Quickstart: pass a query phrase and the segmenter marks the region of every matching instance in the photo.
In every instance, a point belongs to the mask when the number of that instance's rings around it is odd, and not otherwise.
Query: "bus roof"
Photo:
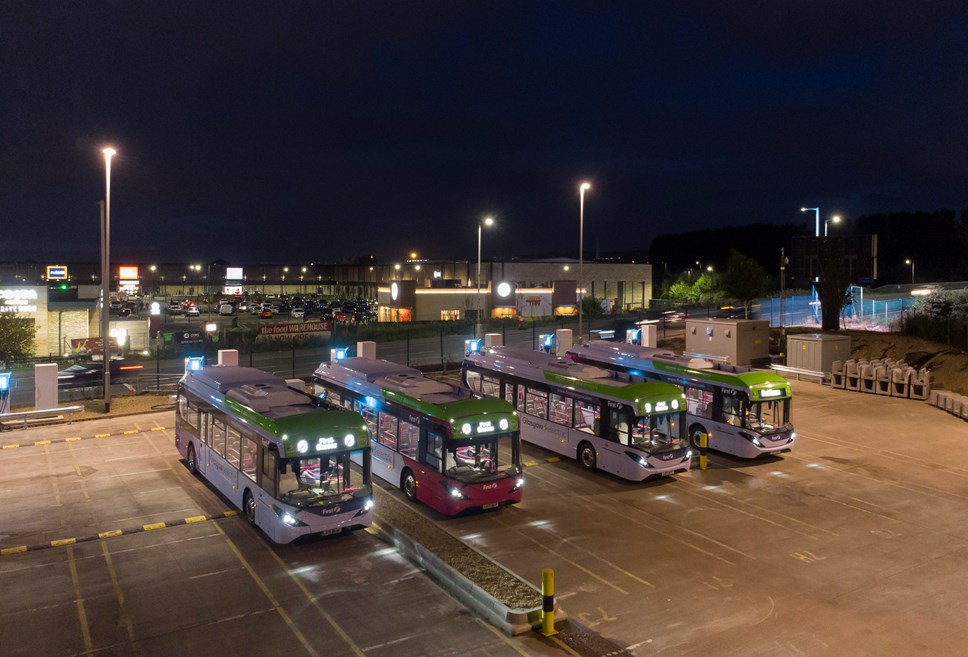
[[[614,364],[626,370],[648,369],[660,374],[716,383],[733,388],[749,390],[754,398],[760,397],[763,390],[784,390],[780,397],[789,397],[791,393],[789,382],[774,372],[756,371],[749,368],[697,358],[679,356],[669,350],[630,344],[601,341],[589,341],[573,346],[568,353],[572,355]]]
[[[365,422],[359,414],[348,410],[323,408],[313,396],[288,386],[285,380],[254,368],[231,366],[208,366],[197,372],[187,373],[181,382],[190,390],[206,399],[221,399],[226,410],[243,422],[256,426],[266,433],[282,441],[285,456],[294,456],[318,451],[366,448],[369,443],[369,436]],[[296,448],[302,441],[306,441],[307,448],[301,451]]]
[[[661,382],[650,382],[632,383],[618,379],[609,370],[581,363],[542,352],[498,347],[467,356],[467,362],[475,363],[527,379],[547,381],[561,386],[623,401],[631,405],[638,415],[648,414],[664,401],[668,408],[677,409],[683,396],[682,391],[673,384]]]
[[[488,422],[494,421],[494,431],[516,431],[518,427],[516,412],[513,406],[505,400],[490,398],[474,398],[469,390],[426,377],[418,370],[383,360],[356,357],[322,364],[313,379],[334,381],[365,395],[378,396],[430,418],[435,419],[452,426],[454,436],[470,436],[488,432]],[[499,428],[502,418],[508,420],[506,428]]]

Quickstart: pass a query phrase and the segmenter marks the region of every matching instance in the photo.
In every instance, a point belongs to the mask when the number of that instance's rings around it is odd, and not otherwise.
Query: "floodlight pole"
[[[109,324],[110,264],[110,199],[111,159],[115,152],[113,148],[105,148],[103,152],[105,160],[105,199],[101,204],[101,299],[102,303],[101,312],[101,331],[103,355],[103,378],[104,412],[109,414],[111,397],[110,386],[110,347]]]

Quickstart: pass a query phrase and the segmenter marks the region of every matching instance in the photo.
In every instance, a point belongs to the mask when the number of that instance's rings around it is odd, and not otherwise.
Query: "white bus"
[[[336,407],[301,390],[288,387],[286,381],[257,369],[233,366],[213,366],[187,372],[178,385],[175,442],[191,473],[202,476],[243,512],[249,523],[262,529],[276,543],[287,543],[302,535],[326,535],[370,526],[373,506],[371,482],[369,433],[361,415]],[[361,465],[351,465],[352,454]]]
[[[685,430],[684,399],[681,390],[670,384],[654,382],[630,383],[603,369],[580,364],[545,353],[497,347],[465,356],[462,371],[463,383],[478,395],[504,399],[513,404],[520,414],[521,439],[576,460],[587,470],[600,470],[634,481],[689,470],[692,455]]]
[[[796,436],[790,421],[792,394],[789,382],[777,374],[702,359],[678,356],[667,350],[616,342],[591,341],[572,346],[566,356],[577,362],[589,364],[625,374],[635,381],[663,381],[677,384],[685,393],[690,437],[697,446],[699,434],[707,432],[709,448],[744,458],[755,458],[762,455],[792,449]]]
[[[514,408],[504,400],[473,397],[468,390],[425,377],[418,370],[384,360],[356,357],[322,364],[313,375],[314,391],[331,402],[359,412],[369,425],[373,436],[372,451],[374,475],[401,489],[409,500],[421,502],[444,514],[455,515],[471,509],[490,509],[521,502],[524,481],[520,460],[519,421]]]

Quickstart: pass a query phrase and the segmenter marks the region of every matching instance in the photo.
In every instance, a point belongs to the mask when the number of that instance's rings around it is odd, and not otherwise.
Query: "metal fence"
[[[752,319],[769,320],[771,327],[788,326],[819,326],[821,322],[821,310],[819,301],[808,295],[781,298],[765,298],[754,301]],[[843,317],[844,324],[872,328],[888,328],[898,323],[904,314],[913,307],[914,299],[910,297],[902,297],[890,299],[864,299],[862,293],[854,292],[851,296],[851,302],[844,308]]]

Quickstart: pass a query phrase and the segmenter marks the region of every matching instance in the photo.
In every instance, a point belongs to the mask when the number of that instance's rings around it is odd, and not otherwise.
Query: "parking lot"
[[[707,471],[697,469],[655,483],[635,484],[581,470],[577,464],[526,446],[527,486],[523,504],[494,512],[445,519],[420,506],[430,519],[535,585],[545,567],[554,568],[559,605],[575,620],[629,655],[961,655],[968,631],[962,609],[968,575],[968,469],[957,457],[965,448],[965,423],[922,402],[847,392],[795,381],[794,420],[799,437],[794,452],[750,463],[715,454]],[[242,522],[208,486],[187,474],[172,445],[170,415],[165,413],[4,434],[2,444],[23,446],[0,450],[1,546],[37,546],[76,537],[80,542],[0,556],[0,635],[6,654],[75,654],[113,651],[118,654],[293,653],[389,655],[460,654],[556,654],[554,647],[535,637],[510,640],[489,630],[375,536],[365,533],[275,548]]]

